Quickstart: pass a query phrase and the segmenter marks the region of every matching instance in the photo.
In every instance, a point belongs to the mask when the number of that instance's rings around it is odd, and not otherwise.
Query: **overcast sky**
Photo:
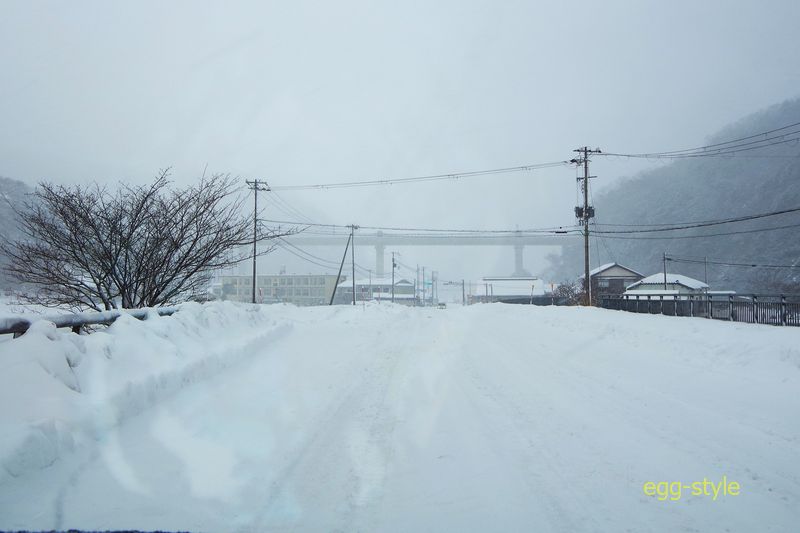
[[[279,2],[37,2],[0,0],[0,174],[28,182],[147,181],[162,167],[172,167],[176,183],[191,184],[205,169],[281,185],[409,176],[537,163],[571,158],[571,150],[586,143],[610,151],[664,150],[698,145],[717,129],[763,107],[800,95],[799,39],[800,3],[795,0],[540,2],[527,1]],[[575,200],[574,169],[555,169],[442,183],[328,191],[284,192],[281,197],[313,220],[345,224],[499,228],[570,224]],[[509,249],[464,253],[404,250],[408,263],[430,263],[454,277],[506,273],[513,267]],[[600,188],[642,168],[626,161],[597,161],[592,168]],[[530,250],[525,258],[536,270],[542,255]],[[295,264],[276,255],[264,267],[274,271],[278,262]],[[338,259],[334,250],[319,249],[318,253]],[[276,218],[290,216],[273,208]],[[366,253],[363,264],[375,261]]]

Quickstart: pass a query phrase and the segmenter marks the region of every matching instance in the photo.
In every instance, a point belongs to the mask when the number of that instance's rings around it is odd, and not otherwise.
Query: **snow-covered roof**
[[[532,282],[539,281],[539,278],[531,276],[517,277],[509,276],[504,277],[483,277],[482,281],[486,282],[503,281],[515,281]]]
[[[371,280],[368,278],[356,279],[355,282],[356,286],[392,286],[391,277],[386,278],[372,278]],[[402,278],[395,278],[395,286],[400,285],[412,285],[412,283],[406,279]],[[339,283],[338,287],[352,287],[354,281],[350,280],[347,280]]]
[[[391,300],[392,296],[391,292],[383,292],[379,293],[373,293],[373,298],[377,299],[386,300]],[[407,294],[395,293],[394,298],[395,300],[400,299],[414,299],[416,295],[412,294]]]
[[[666,283],[671,284],[676,284],[684,286],[691,289],[699,290],[708,288],[708,285],[698,280],[683,275],[671,273],[666,273]],[[646,277],[639,281],[629,286],[628,285],[628,290],[632,289],[641,285],[649,285],[664,284],[664,273],[658,273]]]
[[[624,293],[625,296],[636,296],[665,295],[678,295],[681,291],[676,290],[650,289],[636,289],[632,290],[626,290]]]
[[[612,263],[607,263],[593,269],[589,273],[590,277],[593,277],[598,274],[616,266],[617,267],[627,270],[636,275],[642,276],[644,275],[630,268],[615,262],[610,262]],[[585,275],[581,274],[578,279],[583,279]]]

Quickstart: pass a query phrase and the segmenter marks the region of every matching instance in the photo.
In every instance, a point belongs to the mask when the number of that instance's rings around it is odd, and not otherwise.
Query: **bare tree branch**
[[[160,172],[152,184],[145,186],[123,186],[113,193],[99,185],[66,187],[42,183],[18,213],[23,237],[0,245],[10,259],[6,271],[16,279],[34,289],[24,296],[27,301],[48,306],[69,306],[81,309],[107,310],[118,307],[133,308],[171,304],[197,295],[205,289],[213,271],[232,266],[250,257],[242,248],[253,241],[251,219],[243,214],[242,204],[245,198],[235,196],[235,181],[228,175],[203,176],[196,185],[180,190],[170,188],[168,169]],[[260,227],[258,240],[268,240],[298,232],[292,228],[282,231]],[[259,255],[273,250],[271,245]]]

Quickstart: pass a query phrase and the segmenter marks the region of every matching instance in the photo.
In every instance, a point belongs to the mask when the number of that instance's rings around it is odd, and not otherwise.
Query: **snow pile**
[[[125,419],[191,383],[212,375],[252,353],[254,345],[262,345],[290,328],[286,322],[273,318],[283,306],[263,307],[219,302],[205,305],[185,303],[173,317],[153,316],[144,322],[125,315],[105,330],[88,335],[77,335],[45,321],[34,322],[26,334],[12,341],[8,335],[0,342],[0,484],[26,472],[47,466],[88,439],[96,439]]]

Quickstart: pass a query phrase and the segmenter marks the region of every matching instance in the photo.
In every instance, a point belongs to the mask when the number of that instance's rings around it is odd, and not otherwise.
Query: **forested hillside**
[[[607,225],[637,225],[640,230],[649,224],[665,224],[725,219],[792,208],[800,206],[800,147],[796,141],[742,152],[723,157],[700,157],[676,160],[623,181],[615,187],[595,196],[596,216],[594,230],[631,230],[637,227]],[[701,280],[705,277],[703,259],[708,257],[708,280],[711,288],[758,292],[800,292],[800,268],[742,267],[715,263],[743,263],[763,265],[800,265],[800,213],[795,212],[736,223],[659,233],[608,234],[592,238],[591,265],[615,261],[647,274],[661,271],[663,252],[678,257],[698,259],[701,263],[668,263],[668,271],[689,275]],[[707,144],[724,142],[783,127],[800,121],[800,98],[771,107],[742,119],[710,137]],[[551,275],[559,279],[573,279],[582,272],[583,250],[581,245],[565,247],[562,257],[553,258]],[[783,132],[800,131],[797,126]],[[797,138],[787,134],[784,139]]]

